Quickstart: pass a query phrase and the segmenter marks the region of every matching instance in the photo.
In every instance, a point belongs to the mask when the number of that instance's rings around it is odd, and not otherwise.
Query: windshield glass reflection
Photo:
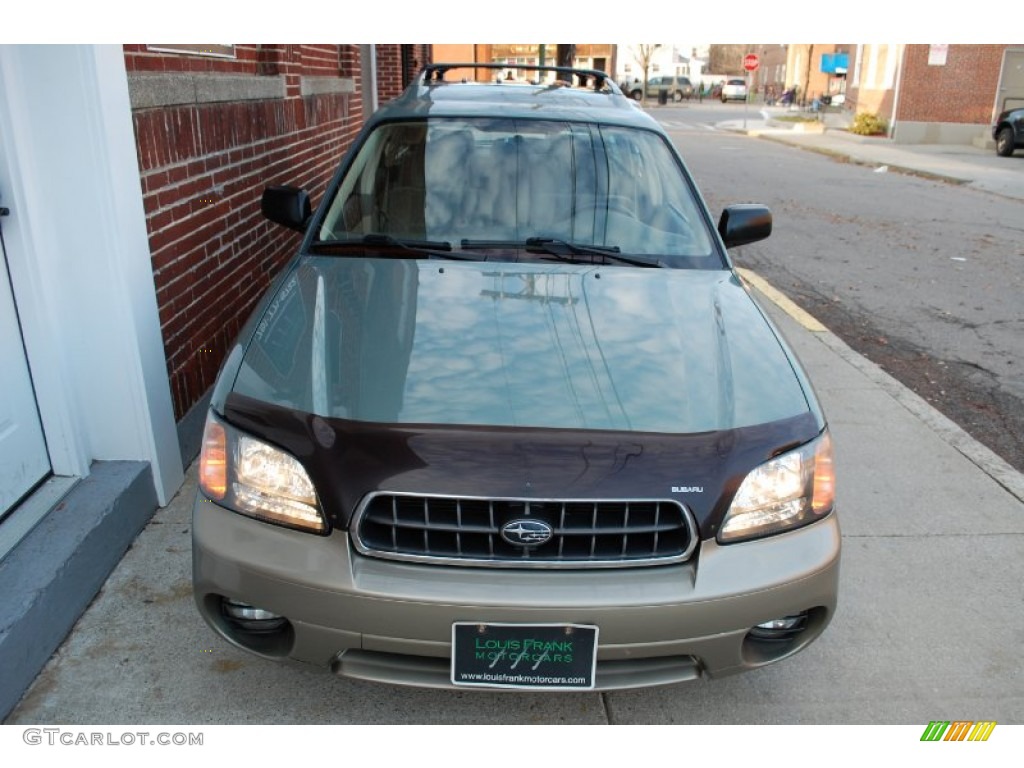
[[[661,136],[644,130],[540,120],[482,119],[435,119],[381,125],[364,142],[331,204],[317,235],[320,241],[345,240],[376,233],[403,239],[448,242],[457,247],[463,240],[520,243],[531,237],[555,238],[583,244],[617,247],[624,253],[659,255],[676,259],[673,266],[720,266],[712,252],[711,237],[676,159]]]

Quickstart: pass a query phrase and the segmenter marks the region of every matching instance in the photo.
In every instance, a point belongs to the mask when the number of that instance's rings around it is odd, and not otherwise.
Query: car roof
[[[373,115],[372,122],[433,117],[506,117],[526,119],[543,119],[608,124],[641,128],[663,133],[659,124],[616,88],[599,90],[592,87],[576,87],[560,83],[553,84],[498,80],[490,83],[468,82],[426,82],[421,78],[409,86],[399,97],[386,105]]]

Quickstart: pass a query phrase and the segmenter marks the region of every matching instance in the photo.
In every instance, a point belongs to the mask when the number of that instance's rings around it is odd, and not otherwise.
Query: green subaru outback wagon
[[[430,65],[404,94],[370,118],[314,211],[306,191],[292,187],[270,187],[261,201],[267,218],[305,233],[300,248],[255,311],[219,371],[206,424],[194,516],[194,594],[201,615],[224,640],[267,659],[301,662],[344,676],[387,683],[452,688],[603,690],[657,685],[748,671],[796,654],[823,633],[835,610],[840,553],[831,440],[825,419],[798,361],[736,276],[726,249],[765,238],[771,233],[771,212],[753,203],[729,206],[715,225],[686,168],[664,131],[601,72],[548,68],[555,81],[471,81],[479,66]]]

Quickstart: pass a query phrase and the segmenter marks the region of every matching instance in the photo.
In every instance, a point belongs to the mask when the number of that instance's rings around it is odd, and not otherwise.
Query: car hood
[[[805,378],[733,272],[536,263],[494,263],[310,257],[295,263],[260,307],[227,360],[211,404],[232,425],[288,451],[306,466],[331,527],[347,527],[360,500],[373,491],[482,498],[679,499],[693,512],[703,537],[713,536],[736,489],[750,470],[781,452],[813,439],[825,425]]]
[[[499,263],[313,256],[298,260],[254,319],[232,386],[236,394],[304,413],[358,422],[599,430],[686,434],[731,429],[788,419],[815,410],[794,362],[735,275],[727,270],[677,270],[553,263]]]

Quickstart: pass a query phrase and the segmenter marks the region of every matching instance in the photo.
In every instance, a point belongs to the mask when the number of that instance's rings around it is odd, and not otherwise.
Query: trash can
[[[660,88],[658,94],[658,105],[666,105],[668,101],[668,90],[664,88]]]

